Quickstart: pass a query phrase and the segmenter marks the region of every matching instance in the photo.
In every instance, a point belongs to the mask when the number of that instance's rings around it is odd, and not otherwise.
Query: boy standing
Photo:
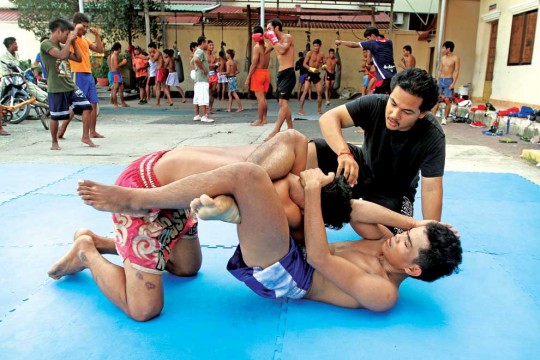
[[[200,121],[208,123],[212,123],[215,121],[207,116],[207,108],[209,104],[209,85],[208,81],[209,65],[206,55],[206,51],[208,46],[207,40],[205,36],[200,36],[197,41],[198,46],[193,55],[191,62],[195,70],[194,79],[195,83],[194,88],[194,95],[193,102],[195,115],[192,121]],[[200,109],[202,113],[202,117],[198,114]]]
[[[136,83],[139,90],[140,99],[139,104],[143,105],[147,103],[147,95],[145,90],[148,78],[148,68],[149,66],[148,61],[148,57],[143,54],[140,46],[136,46],[134,49],[134,55],[132,61],[133,65],[133,69],[136,75]]]
[[[237,112],[244,111],[237,92],[238,87],[237,85],[236,76],[239,72],[237,64],[234,59],[235,53],[231,48],[226,51],[227,62],[226,63],[226,68],[228,84],[228,92],[229,100],[228,105],[227,112],[231,112],[233,97],[236,101],[238,106]]]
[[[91,147],[97,147],[92,141],[89,134],[90,118],[92,106],[84,95],[71,78],[71,73],[68,59],[81,62],[81,55],[78,48],[75,43],[76,35],[79,29],[75,29],[71,23],[64,19],[59,18],[49,22],[49,28],[51,32],[50,38],[42,42],[40,47],[41,57],[46,69],[48,76],[48,99],[51,115],[50,129],[52,140],[51,150],[60,150],[58,142],[58,120],[68,120],[70,106],[75,114],[82,114],[83,124],[83,133],[81,141]],[[73,46],[74,52],[70,53],[70,45]],[[74,29],[76,33],[69,33]],[[61,43],[65,44],[63,47]]]
[[[127,59],[120,60],[119,56],[121,49],[121,44],[117,41],[111,48],[112,52],[109,64],[109,73],[110,77],[113,81],[113,84],[111,92],[111,101],[115,108],[119,107],[117,100],[117,92],[120,96],[121,105],[124,107],[130,107],[126,103],[124,97],[124,87],[123,78],[119,68],[127,64]]]

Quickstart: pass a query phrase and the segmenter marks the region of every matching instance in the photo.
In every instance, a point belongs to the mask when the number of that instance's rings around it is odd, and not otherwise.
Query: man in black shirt
[[[414,199],[419,178],[419,170],[422,177],[422,208],[423,218],[440,221],[442,208],[442,177],[444,173],[445,153],[445,136],[442,128],[430,112],[437,100],[438,89],[435,79],[424,70],[413,68],[399,73],[392,78],[390,95],[368,95],[333,109],[322,115],[319,122],[324,139],[317,139],[309,143],[308,161],[307,168],[319,167],[325,172],[343,173],[353,187],[354,197],[372,201],[397,212],[412,216]],[[361,148],[347,143],[340,129],[352,126],[363,127],[365,140]]]
[[[295,66],[295,71],[299,71],[297,97],[299,101],[303,91],[303,87],[305,83],[305,81],[307,77],[307,69],[303,66],[304,60],[304,55],[303,51],[298,53],[299,59],[296,61]],[[311,94],[309,94],[309,99],[311,99]]]

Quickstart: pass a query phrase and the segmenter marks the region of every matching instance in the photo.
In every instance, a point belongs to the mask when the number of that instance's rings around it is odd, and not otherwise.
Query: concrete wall
[[[34,61],[36,56],[39,51],[39,47],[40,45],[39,41],[32,32],[24,30],[18,27],[17,22],[4,22],[0,24],[0,51],[4,52],[6,49],[2,42],[7,37],[15,37],[17,40],[19,57],[21,60],[25,60],[30,59]]]
[[[509,50],[513,15],[511,7],[518,5],[524,5],[523,10],[527,11],[533,8],[538,9],[539,0],[502,0],[497,2],[497,9],[490,11],[489,6],[494,2],[490,0],[481,0],[478,28],[476,40],[479,45],[476,54],[476,64],[474,70],[474,76],[473,99],[481,99],[485,80],[489,40],[491,28],[491,21],[498,20],[498,29],[494,75],[490,102],[506,106],[514,106],[527,105],[540,108],[540,97],[537,86],[540,82],[540,43],[539,39],[540,33],[540,21],[537,22],[534,51],[531,65],[508,66],[507,62]]]

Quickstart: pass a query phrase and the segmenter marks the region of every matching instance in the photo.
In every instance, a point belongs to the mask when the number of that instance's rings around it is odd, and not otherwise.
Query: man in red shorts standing
[[[266,92],[268,91],[270,83],[270,74],[268,69],[270,60],[270,53],[274,48],[265,42],[263,34],[264,30],[261,26],[254,26],[252,38],[255,43],[252,53],[252,62],[244,86],[254,92],[258,103],[258,119],[249,124],[253,126],[259,126],[267,124],[267,109]]]

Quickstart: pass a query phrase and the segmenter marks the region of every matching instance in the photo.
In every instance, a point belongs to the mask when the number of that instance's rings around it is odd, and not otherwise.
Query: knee
[[[89,229],[85,228],[78,228],[74,234],[74,240],[78,238],[83,235],[86,235],[91,237],[94,235]]]
[[[288,129],[286,130],[281,132],[276,135],[284,139],[279,141],[281,142],[281,141],[295,144],[297,146],[307,146],[308,142],[308,141],[307,137],[298,131],[293,129]]]
[[[133,309],[129,309],[129,313],[128,316],[134,320],[141,322],[145,322],[150,320],[160,315],[161,312],[163,307],[162,303],[154,307],[142,308]]]

